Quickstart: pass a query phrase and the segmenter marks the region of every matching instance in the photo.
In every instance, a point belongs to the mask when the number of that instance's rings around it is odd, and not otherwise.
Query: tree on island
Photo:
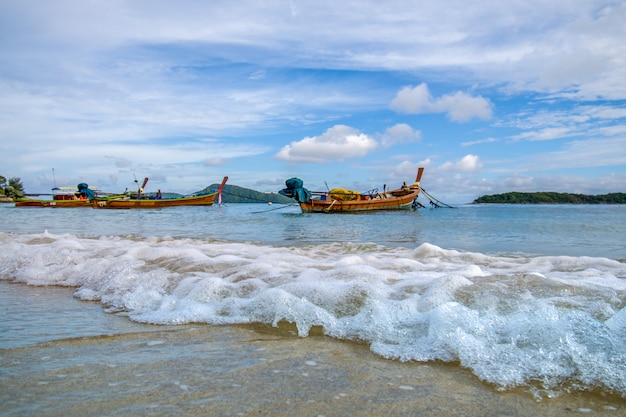
[[[20,178],[16,177],[8,178],[8,182],[5,176],[0,176],[0,193],[4,194],[6,197],[13,198],[20,198],[24,196],[24,192],[23,185]]]
[[[511,192],[507,193],[481,196],[472,203],[479,204],[483,203],[490,204],[626,204],[626,193],[612,193],[601,195],[591,195],[549,192]]]

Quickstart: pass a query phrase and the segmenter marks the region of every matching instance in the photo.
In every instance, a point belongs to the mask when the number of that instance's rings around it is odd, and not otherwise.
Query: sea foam
[[[34,285],[57,285],[75,287],[76,298],[101,302],[109,312],[125,312],[134,321],[158,324],[208,323],[215,324],[267,323],[278,327],[283,321],[296,324],[299,336],[306,337],[314,326],[326,334],[339,339],[366,342],[377,355],[402,361],[456,361],[484,380],[504,389],[527,384],[550,390],[564,385],[581,389],[600,389],[626,397],[626,265],[606,258],[497,256],[443,249],[426,243],[415,249],[393,248],[370,244],[329,244],[289,247],[198,239],[102,237],[98,239],[46,234],[17,235],[0,233],[0,279]]]

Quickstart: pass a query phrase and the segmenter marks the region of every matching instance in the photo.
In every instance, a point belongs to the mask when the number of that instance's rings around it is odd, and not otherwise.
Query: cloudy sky
[[[626,190],[626,1],[592,0],[358,1],[218,0],[0,0],[0,176],[21,178],[27,192],[49,192],[52,187],[86,182],[112,192],[135,187],[134,178],[150,177],[146,191],[194,192],[229,175],[229,183],[262,191],[279,191],[287,178],[297,176],[313,191],[338,186],[363,191],[413,181],[419,165],[426,168],[421,184],[430,193],[446,203],[466,203],[482,195],[513,191],[550,191],[598,194]]]

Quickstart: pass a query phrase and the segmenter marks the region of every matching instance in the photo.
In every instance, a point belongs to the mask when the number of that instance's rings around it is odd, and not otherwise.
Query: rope
[[[416,209],[417,208],[422,207],[420,208],[425,208],[424,204],[423,204],[417,200],[417,196],[413,201],[412,206],[412,208]]]
[[[333,200],[333,201],[329,207],[323,210],[326,212],[330,212],[332,208],[334,205],[338,200]]]
[[[442,202],[431,195],[425,190],[422,187],[421,191],[426,197],[429,201],[431,205],[437,208],[441,208],[442,206],[448,208],[456,208]]]
[[[290,203],[292,204],[287,204],[281,207],[274,208],[265,210],[252,212],[254,214],[263,213],[267,212],[281,209],[293,206],[298,204],[296,203]]]

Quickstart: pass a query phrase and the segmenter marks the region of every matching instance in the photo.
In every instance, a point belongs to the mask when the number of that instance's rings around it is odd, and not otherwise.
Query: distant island
[[[626,204],[626,193],[612,193],[600,195],[590,195],[552,192],[511,192],[507,193],[481,196],[472,203],[477,204],[574,204]]]
[[[272,203],[287,204],[294,203],[294,200],[277,193],[273,193],[261,192],[233,185],[226,184],[223,189],[222,194],[222,203]],[[200,192],[209,193],[216,192],[220,184],[212,184]]]

